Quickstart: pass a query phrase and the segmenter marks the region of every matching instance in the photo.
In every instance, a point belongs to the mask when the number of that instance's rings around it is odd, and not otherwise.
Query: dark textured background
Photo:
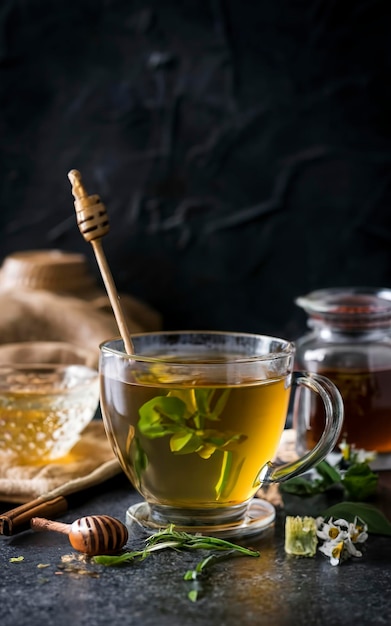
[[[78,232],[67,173],[72,167],[80,170],[89,193],[99,193],[109,212],[111,232],[105,240],[105,248],[118,288],[143,298],[163,314],[166,328],[190,327],[268,332],[295,338],[301,332],[304,317],[293,303],[295,296],[319,287],[349,285],[391,285],[391,126],[391,8],[389,0],[147,0],[2,0],[0,8],[0,256],[22,249],[57,248],[86,253],[98,275],[92,251]]]

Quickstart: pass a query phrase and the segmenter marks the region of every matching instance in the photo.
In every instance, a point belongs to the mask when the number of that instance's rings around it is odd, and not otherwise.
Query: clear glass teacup
[[[261,532],[274,522],[275,512],[273,505],[254,496],[262,485],[286,480],[307,470],[319,463],[335,446],[343,422],[343,403],[337,388],[327,379],[319,375],[293,372],[295,345],[283,339],[253,334],[193,331],[170,331],[133,335],[134,355],[126,354],[121,338],[110,340],[100,345],[101,408],[106,431],[115,453],[124,471],[144,500],[127,510],[127,524],[136,524],[151,532],[171,524],[189,531],[225,536],[244,536]],[[318,443],[298,460],[278,465],[273,462],[287,418],[292,385],[295,389],[302,386],[319,395],[325,407],[325,426]]]

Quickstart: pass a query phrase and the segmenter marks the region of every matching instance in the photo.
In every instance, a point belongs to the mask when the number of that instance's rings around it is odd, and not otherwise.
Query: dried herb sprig
[[[212,551],[211,554],[199,561],[193,570],[188,570],[184,575],[184,579],[190,581],[196,581],[206,568],[219,561],[234,556],[241,556],[260,557],[260,552],[239,545],[223,539],[214,537],[188,533],[188,532],[175,530],[174,525],[170,525],[168,528],[160,530],[146,538],[146,545],[144,549],[140,550],[126,552],[122,554],[113,556],[101,555],[93,557],[95,562],[106,566],[117,566],[125,563],[137,561],[142,561],[155,551],[168,549],[181,551],[204,550]],[[191,601],[197,601],[199,592],[199,587],[193,587],[189,592],[188,596]]]

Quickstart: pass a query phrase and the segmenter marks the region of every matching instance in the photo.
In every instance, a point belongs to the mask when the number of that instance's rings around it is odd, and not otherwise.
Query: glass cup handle
[[[260,474],[261,483],[265,484],[277,482],[283,482],[312,468],[321,462],[334,448],[338,440],[342,428],[344,413],[343,401],[340,393],[335,385],[327,378],[318,374],[303,372],[294,372],[292,375],[292,385],[303,386],[316,393],[320,396],[324,404],[325,410],[325,425],[324,430],[318,442],[315,447],[296,460],[291,462],[280,464],[269,462],[265,465]]]

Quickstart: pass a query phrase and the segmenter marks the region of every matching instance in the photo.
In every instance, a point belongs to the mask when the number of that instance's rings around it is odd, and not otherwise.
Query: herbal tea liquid
[[[290,392],[285,377],[256,384],[232,386],[208,386],[183,384],[173,387],[162,382],[153,384],[149,381],[123,382],[102,376],[101,399],[103,416],[110,412],[110,420],[105,420],[108,435],[125,471],[134,485],[149,502],[184,508],[203,508],[240,504],[252,497],[259,486],[258,478],[260,470],[275,454],[285,422]]]

